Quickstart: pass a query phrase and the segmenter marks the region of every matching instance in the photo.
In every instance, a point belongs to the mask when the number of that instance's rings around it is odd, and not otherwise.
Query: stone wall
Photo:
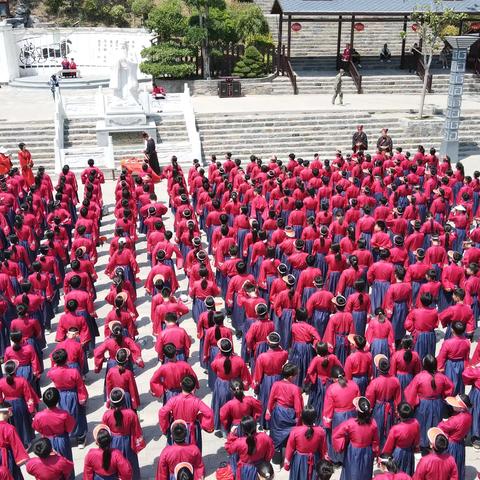
[[[218,95],[217,89],[218,81],[217,79],[209,80],[179,80],[157,79],[156,83],[166,88],[167,92],[172,93],[179,93],[183,92],[185,83],[187,83],[192,94],[197,96],[204,95],[209,95],[214,96]],[[275,76],[271,75],[268,77],[257,79],[240,79],[242,90],[242,96],[249,95],[255,95],[272,94],[273,92],[272,81]]]

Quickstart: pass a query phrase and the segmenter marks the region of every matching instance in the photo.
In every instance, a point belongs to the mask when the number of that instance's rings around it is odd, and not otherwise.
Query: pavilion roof
[[[434,0],[275,0],[271,12],[275,14],[294,15],[333,16],[344,15],[349,16],[353,15],[357,16],[361,15],[378,16],[402,16],[409,15],[415,10],[421,9],[422,6],[431,4],[433,10]],[[446,8],[450,8],[460,13],[473,14],[480,13],[480,0],[444,0],[443,4]]]

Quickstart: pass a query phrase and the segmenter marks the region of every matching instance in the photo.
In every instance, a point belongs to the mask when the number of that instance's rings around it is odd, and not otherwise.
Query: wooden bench
[[[57,73],[57,77],[60,78],[81,78],[80,70],[78,69],[62,69]],[[65,76],[65,73],[70,74],[75,74],[75,76]]]

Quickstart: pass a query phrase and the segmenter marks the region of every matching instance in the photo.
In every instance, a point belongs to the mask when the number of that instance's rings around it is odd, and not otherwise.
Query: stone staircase
[[[228,150],[240,158],[247,159],[249,155],[255,154],[268,158],[273,154],[284,160],[291,151],[306,158],[311,158],[314,153],[319,153],[323,158],[331,156],[337,148],[348,152],[351,147],[351,137],[358,123],[362,123],[373,146],[383,127],[387,126],[396,146],[401,146],[405,149],[415,150],[420,143],[427,147],[434,146],[439,147],[441,142],[441,130],[436,137],[416,137],[406,133],[396,113],[372,114],[352,111],[334,112],[311,112],[289,112],[246,114],[206,114],[197,116],[197,124],[200,134],[205,159],[212,154],[220,155]],[[461,157],[480,152],[478,133],[480,122],[480,115],[475,116],[465,116],[461,129]]]
[[[0,146],[7,148],[10,152],[14,165],[18,165],[17,155],[18,149],[18,143],[24,142],[31,153],[35,168],[43,165],[48,171],[53,172],[55,163],[55,157],[53,145],[54,135],[54,125],[53,120],[49,121],[37,121],[33,120],[22,124],[0,122]]]
[[[388,75],[374,75],[370,74],[362,76],[362,86],[364,94],[376,94],[380,93],[385,94],[420,94],[422,89],[422,82],[419,77],[414,74],[392,74]],[[334,74],[328,75],[323,72],[317,76],[313,74],[309,73],[297,76],[297,85],[299,94],[332,94],[334,87]],[[273,80],[273,94],[284,95],[290,95],[294,92],[291,83],[288,77],[279,76]],[[448,94],[449,75],[444,73],[433,74],[433,93],[438,94]],[[464,92],[467,94],[476,94],[480,93],[480,80],[473,74],[465,74]],[[345,94],[357,94],[356,87],[350,77],[345,75],[342,88]]]
[[[184,119],[182,114],[165,114],[154,118],[157,126],[157,152],[160,164],[167,164],[173,154],[178,156],[177,151],[181,154],[186,154],[188,149],[190,158],[191,153],[191,148],[188,139],[188,135],[186,131]],[[65,148],[92,148],[97,145],[96,132],[96,118],[90,117],[80,118],[66,119],[64,127],[64,142]],[[144,145],[143,140],[139,134],[133,133],[122,138],[115,138],[113,139],[115,161],[117,166],[124,157],[139,157],[143,156]]]

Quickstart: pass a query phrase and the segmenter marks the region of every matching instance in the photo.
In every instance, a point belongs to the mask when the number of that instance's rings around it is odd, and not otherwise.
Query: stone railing
[[[65,112],[62,98],[59,87],[55,87],[55,99],[54,122],[54,129],[55,133],[54,140],[55,164],[55,172],[60,173],[62,166],[62,159],[61,152],[64,147],[64,130]]]
[[[192,152],[193,158],[202,159],[202,150],[200,136],[196,125],[195,114],[191,100],[190,89],[186,82],[184,86],[184,91],[181,97],[181,103],[188,135],[189,141],[191,145]]]

